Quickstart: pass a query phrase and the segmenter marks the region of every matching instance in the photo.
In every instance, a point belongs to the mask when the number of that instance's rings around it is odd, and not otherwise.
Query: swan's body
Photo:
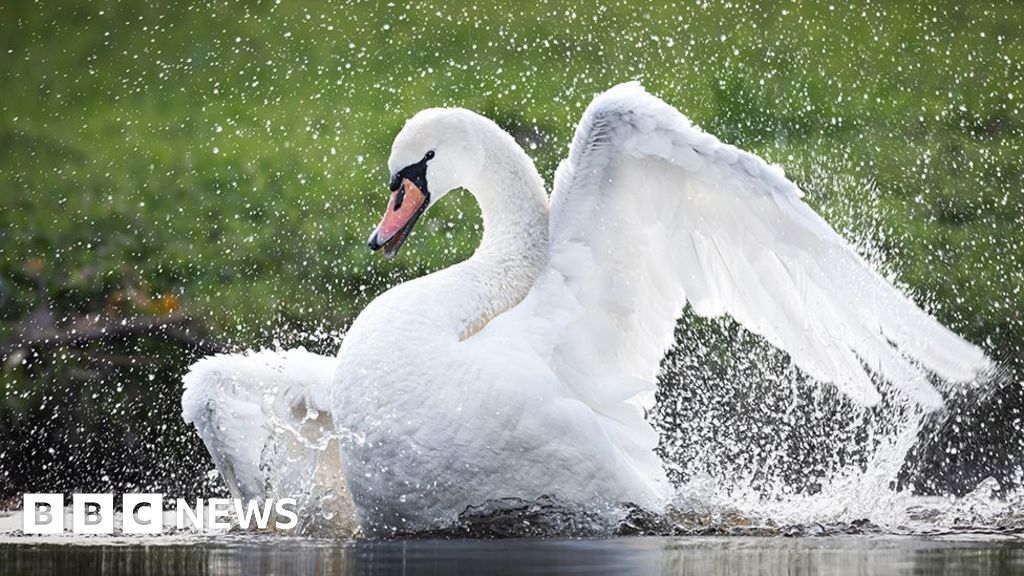
[[[389,165],[394,175],[391,202],[370,246],[396,252],[423,211],[452,188],[467,187],[481,204],[485,234],[479,250],[466,262],[393,288],[373,301],[350,326],[329,379],[322,370],[292,402],[295,426],[329,413],[340,442],[344,473],[361,526],[371,533],[416,530],[447,524],[467,508],[495,499],[552,496],[568,503],[604,507],[627,503],[657,509],[670,492],[654,449],[658,437],[644,419],[641,400],[653,390],[660,359],[672,341],[675,322],[687,302],[702,316],[727,313],[786,352],[812,377],[833,383],[863,405],[881,398],[864,365],[903,394],[933,409],[943,402],[925,372],[953,381],[971,380],[987,363],[983,353],[934,321],[869,268],[835,232],[800,200],[801,192],[777,169],[694,128],[679,112],[630,83],[599,96],[583,116],[569,157],[559,168],[549,209],[542,181],[526,154],[492,122],[465,110],[430,110],[413,117],[396,139]],[[252,452],[232,446],[268,443],[270,429],[249,413],[246,425],[229,425],[248,385],[221,394],[237,356],[200,364],[186,379],[185,418],[195,423],[234,493],[261,498],[267,489]],[[260,395],[264,415],[281,413],[279,395]],[[292,375],[266,370],[263,387],[295,381]],[[319,462],[312,447],[297,447],[296,458]]]

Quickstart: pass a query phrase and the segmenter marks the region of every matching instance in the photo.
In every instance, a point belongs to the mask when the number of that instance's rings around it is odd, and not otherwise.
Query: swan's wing
[[[182,414],[185,421],[194,425],[234,497],[259,501],[269,498],[294,497],[299,500],[300,520],[305,521],[319,512],[335,513],[349,508],[347,489],[343,478],[329,405],[329,392],[337,364],[336,358],[317,355],[300,348],[286,351],[267,350],[207,357],[193,364],[184,378],[185,388],[182,399]]]
[[[821,381],[830,382],[861,404],[872,405],[881,398],[866,367],[924,405],[937,408],[943,400],[925,375],[929,371],[946,380],[967,381],[988,364],[982,352],[935,321],[866,264],[843,238],[801,200],[802,193],[779,169],[700,130],[675,109],[632,83],[611,88],[588,107],[576,132],[569,157],[558,169],[552,199],[550,229],[552,242],[549,266],[514,317],[526,323],[562,380],[597,410],[613,415],[622,409],[624,395],[652,389],[661,358],[672,342],[675,324],[687,301],[700,316],[729,315],[785,352],[808,374]]]

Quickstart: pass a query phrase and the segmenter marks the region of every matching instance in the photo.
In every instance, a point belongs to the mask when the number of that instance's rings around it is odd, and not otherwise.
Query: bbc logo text
[[[66,522],[65,495],[57,493],[26,493],[23,497],[23,533],[28,534],[59,534],[68,530],[76,534],[114,534],[115,520],[120,511],[119,527],[122,534],[162,534],[165,528],[164,510],[165,504],[163,495],[158,493],[124,493],[120,509],[115,510],[113,494],[73,494],[71,498],[70,523]],[[298,520],[296,499],[292,498],[268,499],[262,502],[223,498],[197,499],[192,503],[184,499],[174,499],[174,527],[178,530],[192,529],[217,531],[230,529],[233,520],[244,529],[261,529],[289,530],[296,528]]]

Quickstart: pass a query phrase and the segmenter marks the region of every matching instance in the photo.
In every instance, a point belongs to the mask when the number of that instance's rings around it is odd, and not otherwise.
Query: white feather
[[[355,528],[355,515],[342,473],[330,410],[329,390],[337,364],[336,358],[313,354],[299,348],[286,351],[265,350],[208,357],[193,364],[184,378],[182,413],[185,421],[194,425],[234,497],[262,502],[267,498],[295,497],[298,501],[304,520],[331,517],[330,529],[351,535]]]
[[[652,388],[654,370],[672,340],[673,328],[687,298],[697,313],[708,317],[726,313],[792,356],[797,365],[816,378],[833,383],[861,404],[872,405],[881,398],[863,365],[930,409],[941,405],[941,397],[925,377],[924,369],[950,381],[968,381],[987,366],[985,354],[935,321],[870,268],[845,240],[800,200],[802,193],[779,168],[703,133],[675,109],[645,92],[637,83],[627,83],[601,94],[587,109],[576,132],[569,158],[561,165],[552,200],[551,235],[553,239],[551,265],[528,298],[533,299],[532,313],[543,318],[546,308],[561,309],[568,298],[582,306],[582,311],[569,321],[553,316],[559,328],[543,327],[544,333],[558,336],[546,342],[553,367],[596,409],[604,411],[606,394],[596,382],[646,380]],[[581,342],[593,341],[594,333],[603,333],[599,350],[585,356],[576,352]],[[571,237],[573,253],[589,248],[590,258],[561,258]],[[582,277],[604,279],[571,285],[557,279]]]

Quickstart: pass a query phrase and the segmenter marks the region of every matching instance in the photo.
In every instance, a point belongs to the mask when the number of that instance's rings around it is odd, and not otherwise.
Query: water
[[[90,575],[147,574],[163,576],[216,574],[239,575],[270,573],[279,575],[346,574],[574,574],[802,574],[997,574],[1024,571],[1024,540],[1015,537],[975,536],[961,535],[929,538],[917,536],[843,536],[825,537],[632,537],[601,539],[423,540],[365,541],[338,541],[274,537],[228,536],[183,540],[172,538],[154,539],[141,543],[106,543],[97,545],[19,544],[0,545],[0,564],[5,575],[62,574]]]

